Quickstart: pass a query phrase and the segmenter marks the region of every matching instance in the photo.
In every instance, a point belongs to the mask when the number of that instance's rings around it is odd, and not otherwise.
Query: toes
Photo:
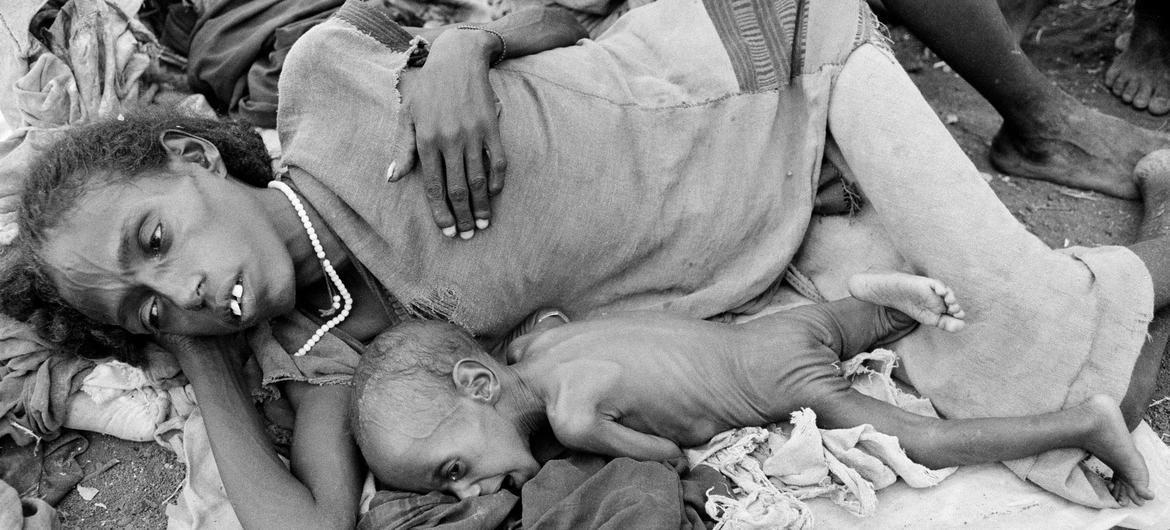
[[[1112,89],[1118,78],[1121,72],[1121,69],[1118,64],[1118,60],[1114,60],[1105,73],[1104,82],[1106,86]]]
[[[1110,86],[1110,90],[1114,96],[1121,97],[1128,84],[1129,77],[1123,76],[1119,73],[1114,82]]]
[[[1155,86],[1153,90],[1147,111],[1155,115],[1162,115],[1170,112],[1170,85],[1164,83]]]
[[[960,305],[956,304],[955,306],[948,308],[948,313],[953,317],[961,320],[965,318],[965,312]]]
[[[1122,507],[1130,505],[1130,499],[1127,486],[1123,483],[1117,483],[1113,493],[1114,498]]]
[[[1146,83],[1136,83],[1139,85],[1137,90],[1133,99],[1132,105],[1139,110],[1145,110],[1148,106],[1153,91],[1150,85]]]
[[[948,332],[957,332],[961,330],[965,327],[965,322],[963,321],[948,315],[941,315],[937,321],[936,326]]]
[[[1152,114],[1161,116],[1170,112],[1170,98],[1159,95],[1155,95],[1150,102],[1147,110]]]
[[[1131,104],[1141,85],[1136,79],[1130,79],[1126,82],[1126,86],[1120,98],[1127,103]]]

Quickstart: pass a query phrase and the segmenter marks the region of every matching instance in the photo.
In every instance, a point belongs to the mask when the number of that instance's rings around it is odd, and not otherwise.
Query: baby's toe
[[[961,320],[955,318],[948,315],[944,315],[939,318],[936,326],[948,332],[957,332],[961,330],[965,327],[965,323]]]

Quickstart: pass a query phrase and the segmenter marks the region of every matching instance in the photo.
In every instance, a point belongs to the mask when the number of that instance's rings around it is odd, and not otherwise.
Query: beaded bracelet
[[[497,59],[493,62],[491,66],[496,66],[506,58],[507,54],[507,46],[504,37],[498,32],[489,28],[467,25],[456,26],[456,30],[478,30],[487,32],[495,36],[499,39],[501,46],[501,51]]]

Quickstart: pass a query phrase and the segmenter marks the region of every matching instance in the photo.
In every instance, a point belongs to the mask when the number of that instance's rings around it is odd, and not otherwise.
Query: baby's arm
[[[567,447],[615,457],[628,457],[640,460],[667,460],[682,456],[682,451],[675,443],[665,438],[640,432],[603,417],[595,411],[580,410],[571,413],[568,417],[550,418],[550,424],[557,438]]]

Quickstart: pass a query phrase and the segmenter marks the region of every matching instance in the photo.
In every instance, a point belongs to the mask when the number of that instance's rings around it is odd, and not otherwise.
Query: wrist
[[[507,44],[503,36],[499,32],[485,27],[469,25],[456,26],[456,34],[465,35],[469,42],[475,42],[478,50],[482,53],[480,56],[489,61],[490,65],[494,66],[506,58],[507,52]]]

